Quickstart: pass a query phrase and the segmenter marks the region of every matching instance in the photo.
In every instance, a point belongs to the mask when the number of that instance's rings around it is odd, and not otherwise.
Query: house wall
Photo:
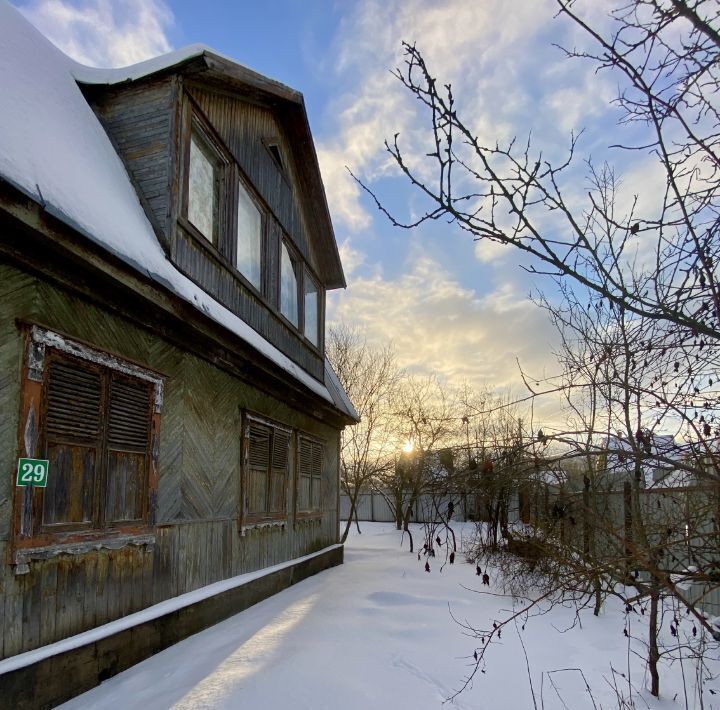
[[[250,325],[306,371],[321,380],[323,376],[322,354],[277,314],[279,240],[285,232],[322,281],[322,255],[314,253],[301,206],[305,198],[301,181],[292,161],[292,152],[276,115],[277,111],[236,97],[190,85],[181,90],[179,78],[167,76],[116,88],[84,86],[85,94],[124,162],[161,242],[178,268],[234,313]],[[195,239],[178,219],[180,213],[183,145],[182,96],[183,89],[201,109],[267,207],[266,218],[267,253],[270,261],[267,265],[268,289],[267,298],[260,298],[238,275],[233,267],[203,240]],[[281,172],[264,143],[264,139],[273,139],[281,146],[286,163],[286,172]]]
[[[0,434],[0,550],[2,554],[0,624],[1,657],[10,656],[88,629],[176,595],[225,578],[307,554],[337,542],[337,496],[339,431],[269,396],[215,366],[172,345],[157,336],[93,304],[8,265],[0,264]],[[12,498],[18,453],[20,375],[23,355],[23,337],[16,324],[16,319],[39,324],[158,371],[166,376],[160,435],[158,513],[155,544],[96,550],[79,555],[64,554],[44,560],[31,560],[28,574],[16,575],[10,561]],[[285,526],[238,530],[240,478],[240,409],[245,408],[325,440],[322,517],[297,522],[290,511]],[[293,482],[295,450],[292,446],[287,509],[293,511]]]
[[[176,172],[175,157],[171,149],[173,132],[176,126],[176,92],[174,79],[168,76],[133,86],[109,89],[94,87],[85,87],[88,98],[116,148],[123,159],[141,200],[161,242],[169,249],[170,206],[173,193],[173,176]]]

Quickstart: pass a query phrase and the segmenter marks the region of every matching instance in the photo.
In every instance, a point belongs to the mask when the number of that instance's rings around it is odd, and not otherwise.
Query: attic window
[[[280,148],[277,143],[266,142],[265,144],[273,159],[275,161],[281,172],[285,173],[285,166]]]
[[[318,287],[306,268],[303,281],[304,299],[304,335],[315,346],[319,346],[319,308],[320,304]]]
[[[237,219],[237,239],[236,266],[238,270],[259,292],[262,286],[262,277],[263,227],[262,213],[241,180],[238,186]]]
[[[296,259],[294,259],[286,243],[282,241],[281,246],[280,281],[280,312],[297,328],[299,324],[298,280],[297,270],[298,265]]]
[[[220,167],[217,157],[214,152],[198,131],[193,130],[191,135],[188,168],[187,215],[188,219],[207,240],[213,243],[216,241]]]

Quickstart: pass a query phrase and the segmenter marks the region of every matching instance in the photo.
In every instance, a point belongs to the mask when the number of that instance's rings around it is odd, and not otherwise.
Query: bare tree
[[[356,508],[360,494],[369,489],[374,480],[392,466],[395,441],[390,405],[404,375],[397,365],[394,352],[391,346],[377,347],[369,345],[358,329],[343,325],[330,328],[327,346],[327,355],[339,379],[360,417],[358,424],[343,431],[341,446],[341,484],[350,501],[350,510],[341,542],[345,542],[354,516],[357,524]]]
[[[575,23],[587,41],[584,47],[563,50],[569,58],[591,62],[598,72],[609,72],[620,88],[616,100],[624,124],[633,126],[640,142],[629,144],[619,138],[614,147],[658,160],[666,186],[657,199],[633,200],[621,211],[618,198],[621,180],[610,166],[589,164],[590,192],[584,197],[576,191],[578,135],[570,136],[566,159],[552,163],[530,140],[484,145],[473,130],[474,116],[466,120],[451,88],[434,77],[418,47],[404,44],[405,62],[395,75],[421,105],[429,121],[426,161],[406,160],[400,135],[385,146],[411,185],[425,196],[429,205],[421,217],[406,221],[391,213],[367,187],[379,208],[398,226],[408,228],[439,219],[452,222],[474,237],[513,246],[529,259],[529,272],[554,277],[562,289],[563,303],[544,301],[564,337],[560,376],[548,389],[565,394],[573,418],[567,430],[539,431],[525,451],[535,458],[548,441],[563,442],[575,460],[585,460],[580,505],[584,520],[580,546],[565,551],[567,523],[562,499],[537,529],[553,553],[555,589],[594,595],[612,593],[619,578],[636,590],[627,605],[649,601],[651,623],[648,643],[653,695],[659,693],[657,628],[663,595],[679,602],[707,633],[714,632],[677,580],[715,582],[718,557],[717,491],[693,509],[696,517],[716,521],[680,538],[673,532],[677,517],[649,518],[641,503],[648,469],[678,468],[702,482],[717,485],[720,399],[720,286],[717,269],[720,246],[720,5],[709,0],[629,0],[614,10],[603,29],[583,20],[581,1],[557,0],[559,18]],[[621,550],[610,553],[597,540],[614,532],[603,529],[602,488],[621,468],[628,473],[627,517]],[[655,445],[659,437],[671,435],[671,444],[664,448]],[[527,379],[531,397],[541,394]]]
[[[605,35],[585,22],[577,10],[581,3],[558,0],[558,15],[568,18],[584,31],[592,48],[585,50],[565,50],[568,55],[593,62],[599,71],[610,71],[622,87],[617,102],[625,123],[641,123],[647,130],[642,145],[618,146],[656,156],[666,176],[666,189],[655,212],[637,215],[637,200],[624,216],[611,216],[605,205],[590,198],[578,209],[576,196],[565,198],[577,176],[569,175],[578,139],[572,135],[566,160],[552,165],[530,142],[484,145],[473,131],[473,116],[464,119],[451,87],[435,78],[417,46],[404,44],[405,62],[395,75],[425,109],[429,122],[428,163],[416,171],[405,158],[399,134],[385,146],[411,185],[425,195],[430,206],[419,218],[406,222],[388,211],[374,193],[363,185],[394,225],[411,229],[426,221],[448,220],[478,239],[486,239],[513,246],[536,260],[530,271],[565,277],[634,314],[675,325],[700,337],[716,339],[720,336],[720,288],[715,267],[720,256],[720,241],[717,236],[720,201],[720,111],[717,100],[720,78],[720,9],[710,0],[632,0],[612,13],[609,34]],[[653,245],[654,258],[630,275],[627,271],[639,240]],[[434,166],[435,179],[429,183],[423,176]]]
[[[428,491],[432,486],[434,474],[438,464],[437,455],[439,449],[452,442],[460,418],[458,413],[456,395],[452,388],[441,382],[434,376],[407,376],[396,390],[391,405],[393,424],[397,446],[393,467],[385,471],[378,479],[378,491],[383,495],[395,516],[397,529],[407,534],[412,552],[414,545],[409,525],[417,502],[422,493]]]

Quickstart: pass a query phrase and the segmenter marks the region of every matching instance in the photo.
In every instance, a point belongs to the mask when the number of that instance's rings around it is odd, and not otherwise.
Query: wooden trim
[[[284,424],[260,414],[248,410],[244,410],[244,414],[249,421],[253,421],[280,430],[292,435],[293,430],[292,426]]]
[[[162,405],[164,386],[164,380],[168,378],[167,374],[155,370],[122,355],[94,345],[78,338],[68,336],[62,332],[39,324],[17,321],[21,326],[29,328],[29,336],[32,342],[44,347],[48,347],[86,361],[93,362],[115,371],[120,372],[134,378],[144,380],[153,384],[157,390],[156,394],[155,409],[159,411]]]

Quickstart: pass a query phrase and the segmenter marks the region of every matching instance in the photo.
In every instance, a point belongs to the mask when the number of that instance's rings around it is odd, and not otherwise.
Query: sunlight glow
[[[414,445],[412,440],[407,440],[405,444],[403,445],[402,450],[405,453],[411,453],[414,449]]]
[[[290,606],[275,619],[244,642],[211,673],[204,678],[171,708],[174,710],[193,710],[197,708],[219,707],[223,701],[233,697],[254,676],[265,669],[276,660],[287,634],[307,616],[319,598],[317,593],[298,601]]]

